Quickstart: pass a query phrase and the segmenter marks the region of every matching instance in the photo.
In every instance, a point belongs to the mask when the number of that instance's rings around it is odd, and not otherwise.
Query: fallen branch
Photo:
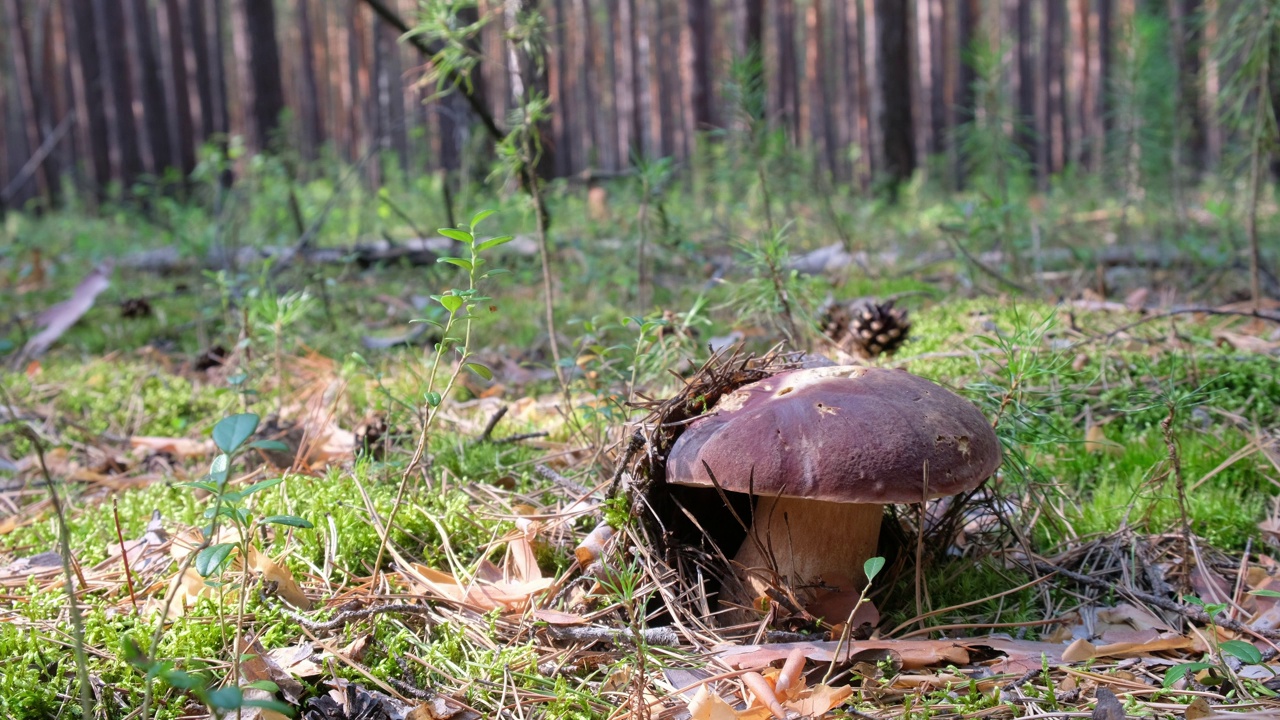
[[[590,626],[568,626],[548,625],[547,630],[548,635],[555,640],[573,642],[603,642],[617,645],[621,644],[636,645],[636,635],[633,630],[626,628],[619,629]],[[645,644],[658,646],[675,647],[680,646],[680,637],[672,628],[665,626],[642,629],[640,636]]]
[[[17,191],[23,187],[39,168],[43,162],[74,123],[75,119],[74,114],[68,113],[49,135],[45,137],[41,144],[13,178],[0,192],[0,206],[6,205]]]

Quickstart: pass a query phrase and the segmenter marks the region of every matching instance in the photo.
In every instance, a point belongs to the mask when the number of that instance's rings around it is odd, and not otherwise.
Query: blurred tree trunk
[[[314,57],[315,44],[310,5],[312,0],[297,0],[297,22],[299,27],[301,48],[300,73],[301,91],[298,95],[299,99],[298,115],[301,129],[301,154],[304,159],[313,160],[317,157],[319,147],[324,141],[324,128],[319,106],[320,96]],[[396,56],[397,61],[394,66],[393,84],[398,87],[399,83],[399,75],[398,50],[393,37],[389,51]],[[384,28],[384,35],[395,32],[389,28]]]
[[[777,41],[777,76],[774,107],[778,125],[786,129],[788,137],[794,142],[798,139],[799,111],[797,59],[795,37],[795,9],[794,0],[774,0],[775,16],[774,25]]]
[[[110,168],[106,144],[101,73],[93,24],[92,5],[86,0],[71,0],[63,16],[69,50],[69,61],[77,123],[76,128],[80,152],[87,153],[93,191],[90,195],[98,197],[110,178]]]
[[[885,162],[884,173],[894,187],[910,178],[916,167],[912,115],[910,46],[908,35],[910,28],[907,6],[900,0],[875,0],[879,73],[879,91],[882,108],[880,123],[883,138]]]
[[[137,145],[137,134],[132,107],[133,99],[130,93],[128,60],[125,45],[121,40],[126,33],[122,4],[119,0],[93,0],[95,9],[94,27],[97,35],[97,46],[103,71],[102,77],[107,97],[104,103],[106,126],[110,138],[108,148],[113,180],[127,184],[139,176],[142,170]]]
[[[764,0],[743,0],[743,34],[741,51],[745,53],[753,50],[761,54],[764,49],[764,39],[763,30],[764,24],[765,4]]]
[[[33,65],[32,47],[23,18],[21,3],[17,0],[4,0],[4,13],[10,57],[17,91],[12,98],[18,116],[22,118],[22,137],[25,142],[25,153],[28,157],[38,149],[44,137],[40,122],[42,98]],[[36,191],[40,197],[52,200],[51,194],[55,189],[58,181],[55,168],[46,161],[34,175]],[[15,159],[15,172],[26,162],[26,158]]]
[[[851,153],[850,158],[850,179],[863,189],[868,186],[870,175],[870,155],[866,138],[867,133],[865,72],[863,66],[862,34],[860,30],[861,16],[861,1],[851,2],[838,1],[836,6],[841,8],[842,19],[839,29],[842,37],[845,80],[843,93],[846,103],[842,114],[846,128],[845,145]]]
[[[715,127],[714,80],[712,70],[714,47],[714,22],[709,2],[686,2],[687,42],[681,44],[685,55],[683,64],[686,76],[685,83],[687,89],[690,121],[687,130],[690,134]]]
[[[1065,0],[1048,0],[1045,27],[1046,33],[1045,46],[1045,82],[1047,93],[1047,109],[1049,157],[1049,173],[1055,173],[1063,169],[1065,163],[1066,123],[1064,82],[1065,78]]]
[[[1089,38],[1088,24],[1089,0],[1070,0],[1067,9],[1069,16],[1070,36],[1068,49],[1069,59],[1067,78],[1067,96],[1070,106],[1065,113],[1066,137],[1066,157],[1069,164],[1078,165],[1084,160],[1083,150],[1086,126],[1085,111],[1085,99],[1087,95],[1090,71],[1088,54]]]
[[[946,148],[946,137],[949,130],[946,123],[945,78],[947,59],[947,12],[950,4],[949,0],[929,0],[928,5],[929,16],[930,56],[930,110],[931,124],[930,143],[927,151],[931,154],[942,154]]]
[[[1221,70],[1212,50],[1218,43],[1220,27],[1218,0],[1204,0],[1202,8],[1203,18],[1203,43],[1200,55],[1203,61],[1204,70],[1203,115],[1205,119],[1205,167],[1216,167],[1222,158],[1223,134],[1222,126],[1219,118],[1219,93],[1221,89]]]
[[[171,136],[168,119],[177,110],[167,104],[161,74],[157,69],[160,65],[156,50],[158,43],[151,22],[152,7],[147,0],[125,0],[125,11],[128,18],[128,36],[132,51],[136,95],[141,99],[143,157],[149,171],[158,177],[162,175],[165,169],[174,166],[177,154],[171,144]]]
[[[257,149],[268,150],[279,127],[281,113],[285,108],[276,26],[274,2],[261,0],[235,0],[233,20],[235,43],[241,71],[240,87],[247,105],[246,121],[249,126],[249,136]]]
[[[629,164],[631,158],[640,154],[640,136],[642,121],[639,111],[637,70],[636,63],[637,53],[635,27],[635,0],[617,0],[613,29],[615,36],[613,44],[615,71],[615,92],[620,161],[623,166]]]
[[[1036,44],[1034,11],[1030,3],[1018,2],[1016,11],[1017,39],[1017,115],[1019,126],[1015,138],[1018,145],[1028,159],[1034,166],[1037,177],[1041,177],[1045,171],[1038,161],[1040,136],[1037,131],[1036,92],[1037,83]]]
[[[156,9],[156,34],[159,40],[165,105],[171,109],[166,115],[171,146],[171,161],[182,173],[184,177],[195,167],[195,139],[191,98],[188,91],[192,83],[187,78],[185,57],[187,53],[182,30],[182,15],[178,0],[164,0]]]

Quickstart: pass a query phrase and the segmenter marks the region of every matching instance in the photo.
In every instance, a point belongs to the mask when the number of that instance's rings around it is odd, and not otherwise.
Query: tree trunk
[[[1064,56],[1065,34],[1064,0],[1047,0],[1045,52],[1045,72],[1044,81],[1047,92],[1047,141],[1049,148],[1049,161],[1048,172],[1055,173],[1063,168],[1065,160],[1065,149]]]
[[[158,177],[168,168],[174,165],[177,154],[172,144],[168,118],[177,111],[167,105],[161,74],[156,70],[160,64],[156,52],[157,42],[151,20],[151,6],[147,0],[125,0],[125,10],[129,20],[129,31],[127,35],[133,48],[134,86],[141,101],[142,119],[140,124],[145,130],[142,140],[145,145],[144,156],[147,160],[148,170]]]
[[[794,0],[774,0],[775,8],[775,30],[777,38],[777,82],[775,88],[775,110],[778,124],[786,129],[789,137],[795,142],[799,136],[799,110],[797,62],[795,36],[795,9]]]
[[[126,185],[133,182],[141,173],[142,167],[137,145],[137,131],[132,108],[133,101],[128,80],[130,76],[125,44],[121,40],[126,32],[122,3],[117,0],[94,0],[97,43],[103,70],[102,78],[108,96],[104,105],[107,129],[110,136],[109,153],[113,179]]]
[[[764,49],[764,37],[763,30],[764,24],[765,4],[764,0],[742,0],[743,15],[741,45],[739,49],[739,53],[745,54],[752,51],[762,53]]]
[[[631,158],[640,154],[639,139],[641,118],[638,113],[636,72],[635,63],[636,58],[634,0],[617,0],[613,29],[614,73],[614,87],[619,155],[621,164],[627,166]]]
[[[711,129],[717,124],[714,114],[714,80],[712,70],[714,46],[714,22],[709,2],[686,2],[687,42],[681,45],[687,49],[684,64],[692,122],[687,129],[689,133]]]
[[[320,97],[315,64],[313,31],[310,7],[311,0],[297,0],[297,19],[300,35],[300,75],[301,89],[297,114],[300,120],[302,157],[307,160],[314,160],[318,155],[318,149],[325,139],[324,128],[319,107]],[[394,41],[389,51],[399,53]],[[394,85],[399,86],[398,71],[395,76]],[[394,32],[389,28],[385,28],[386,33]]]
[[[97,48],[92,5],[85,0],[72,0],[63,17],[70,50],[70,65],[77,120],[77,134],[81,151],[88,153],[95,195],[99,197],[102,190],[110,179],[110,165],[107,146],[110,139],[105,135],[104,97],[101,79],[102,69]]]
[[[1018,2],[1017,7],[1017,72],[1018,76],[1017,107],[1018,130],[1015,139],[1026,156],[1035,165],[1037,177],[1045,170],[1035,161],[1039,155],[1038,148],[1039,136],[1036,130],[1036,50],[1035,27],[1032,5],[1026,2]]]
[[[882,109],[880,120],[883,138],[885,163],[884,172],[894,188],[910,178],[916,167],[910,86],[910,46],[908,38],[910,27],[907,7],[899,0],[875,0],[875,6],[880,83],[879,87]]]
[[[281,113],[285,108],[276,26],[274,3],[266,0],[237,0],[235,4],[235,28],[237,39],[237,50],[245,53],[239,60],[242,68],[241,85],[248,106],[246,116],[250,139],[259,150],[269,150],[275,134],[279,127]]]
[[[156,33],[160,42],[159,50],[162,59],[165,105],[172,110],[166,114],[168,121],[168,131],[171,143],[171,162],[185,176],[195,167],[195,140],[193,118],[186,67],[187,48],[182,30],[182,15],[178,0],[165,0],[156,9]]]
[[[1218,14],[1219,0],[1204,0],[1203,7],[1204,21],[1203,25],[1204,31],[1202,57],[1204,61],[1204,92],[1203,96],[1205,124],[1205,167],[1216,167],[1221,160],[1223,143],[1223,131],[1219,117],[1219,93],[1221,89],[1220,67],[1211,49],[1217,46],[1220,27]]]
[[[34,153],[41,144],[44,135],[39,123],[41,95],[33,66],[33,57],[31,45],[22,16],[22,8],[19,0],[5,0],[5,21],[8,28],[7,36],[17,91],[13,98],[21,118],[27,156]],[[42,164],[34,176],[37,194],[51,202],[51,193],[57,185],[57,177],[50,166]],[[18,168],[25,162],[24,158],[16,163]]]

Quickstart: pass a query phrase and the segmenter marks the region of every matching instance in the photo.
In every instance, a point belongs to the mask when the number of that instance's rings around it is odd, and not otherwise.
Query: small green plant
[[[194,568],[205,579],[222,575],[232,561],[232,552],[239,551],[242,573],[239,583],[239,600],[234,626],[241,627],[245,612],[251,569],[249,560],[252,547],[262,527],[273,524],[308,529],[314,527],[308,520],[292,515],[273,515],[255,517],[245,505],[252,495],[284,482],[282,477],[271,478],[236,490],[228,486],[234,459],[249,449],[279,450],[288,448],[277,441],[250,441],[257,429],[260,417],[252,412],[226,416],[213,427],[212,437],[220,452],[212,461],[209,472],[203,479],[182,484],[183,486],[208,492],[212,500],[202,515],[209,522],[202,530],[204,541],[194,554]],[[241,688],[234,685],[212,691],[207,677],[175,670],[171,662],[157,660],[155,655],[163,629],[166,612],[162,612],[148,652],[144,653],[134,639],[126,639],[125,656],[129,663],[147,674],[142,717],[148,717],[153,688],[152,681],[158,679],[175,688],[190,692],[213,711],[255,707],[278,709],[285,706],[270,700],[244,699]],[[231,522],[236,533],[234,542],[217,542],[223,522]],[[242,659],[238,654],[233,660],[231,678],[239,678]],[[222,590],[232,585],[218,579],[206,583]],[[225,619],[220,617],[220,626],[226,628]],[[187,565],[182,565],[178,574],[185,572]]]
[[[267,334],[272,338],[277,378],[276,409],[278,413],[281,409],[285,392],[284,381],[286,375],[284,367],[284,341],[287,330],[303,318],[310,308],[311,298],[307,292],[290,292],[283,295],[278,295],[267,288],[263,287],[253,294],[247,309],[255,331]]]
[[[884,557],[871,557],[864,562],[864,574],[866,578],[866,582],[857,600],[844,623],[843,629],[837,643],[831,664],[826,675],[823,680],[824,685],[829,682],[839,660],[842,646],[847,646],[852,630],[853,619],[861,606],[867,602],[867,596],[874,579],[884,568],[886,561]]]
[[[279,450],[288,451],[288,447],[278,441],[269,440],[248,442],[257,428],[260,418],[251,412],[224,417],[213,429],[213,441],[222,452],[213,460],[207,478],[184,485],[211,493],[212,503],[204,512],[204,517],[211,522],[205,529],[206,540],[215,539],[222,520],[230,521],[236,530],[237,542],[211,543],[197,553],[195,567],[202,577],[208,578],[222,573],[230,562],[232,551],[239,550],[246,573],[250,548],[261,526],[273,524],[309,529],[314,527],[308,520],[292,515],[274,515],[256,517],[244,506],[252,495],[280,484],[284,477],[270,478],[239,489],[230,489],[228,484],[233,458],[241,451],[250,449]]]
[[[174,662],[169,660],[161,661],[152,659],[145,654],[135,639],[126,635],[122,640],[122,655],[127,663],[145,673],[148,689],[154,680],[158,680],[175,689],[189,693],[205,706],[215,718],[229,712],[250,708],[271,710],[291,717],[295,715],[294,708],[286,703],[272,699],[245,698],[244,688],[258,689],[270,693],[279,692],[279,686],[272,681],[264,680],[249,683],[243,686],[229,685],[217,689],[217,678],[209,671],[188,672],[176,668]]]
[[[468,370],[487,380],[492,379],[493,373],[487,366],[473,360],[472,329],[476,318],[497,312],[496,306],[489,304],[492,298],[481,294],[479,286],[484,281],[506,270],[497,268],[485,270],[486,261],[481,255],[511,241],[514,237],[507,235],[481,240],[474,234],[478,224],[494,213],[489,209],[476,214],[467,226],[456,228],[439,228],[441,235],[464,244],[467,257],[441,257],[438,262],[457,266],[466,272],[466,288],[450,289],[430,297],[448,313],[443,323],[428,319],[416,320],[435,326],[441,334],[433,355],[424,394],[425,412],[414,454],[402,473],[395,502],[380,530],[380,544],[374,568],[380,567],[390,532],[408,487],[408,482],[426,456],[431,428],[443,402],[454,388],[461,372]],[[442,365],[446,354],[456,355],[456,362],[443,387],[439,387]]]
[[[1219,683],[1210,682],[1205,684],[1220,684],[1231,683],[1241,694],[1245,694],[1242,680],[1227,661],[1232,658],[1246,665],[1257,665],[1266,668],[1261,651],[1250,642],[1238,639],[1219,641],[1216,623],[1216,618],[1227,611],[1230,606],[1226,603],[1208,603],[1196,596],[1185,595],[1183,601],[1199,608],[1208,618],[1211,631],[1205,634],[1212,647],[1209,654],[1199,661],[1176,664],[1167,670],[1162,681],[1163,687],[1167,689],[1188,675],[1207,670],[1216,670],[1220,678]],[[1255,590],[1251,594],[1272,597],[1280,597],[1280,592],[1265,590]],[[1269,691],[1251,682],[1249,689],[1274,695]]]
[[[783,334],[792,348],[804,349],[812,335],[811,328],[820,291],[818,279],[803,275],[791,266],[787,226],[768,234],[763,240],[738,245],[744,254],[752,276],[737,286],[728,305],[736,309],[743,317],[773,325]]]

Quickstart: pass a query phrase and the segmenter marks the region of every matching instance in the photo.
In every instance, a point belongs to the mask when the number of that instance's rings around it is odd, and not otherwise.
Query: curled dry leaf
[[[502,571],[486,560],[480,563],[471,582],[460,581],[450,574],[414,562],[404,576],[419,586],[422,591],[452,601],[469,605],[486,611],[495,609],[513,612],[523,612],[529,607],[532,596],[549,588],[555,581],[551,578],[539,578],[523,582],[504,581]]]
[[[263,582],[273,589],[274,594],[298,610],[309,610],[312,604],[288,569],[250,545],[249,560],[249,569],[259,575]],[[190,606],[203,595],[213,596],[213,590],[193,567],[188,567],[177,584],[175,597],[169,608],[169,618],[181,617]],[[176,535],[168,550],[176,562],[181,564],[202,542],[197,532],[189,531]],[[231,551],[231,561],[226,572],[232,575],[239,573],[242,567],[238,547]],[[213,540],[214,543],[235,542],[234,530],[224,527]],[[235,590],[229,590],[224,597],[235,598]],[[163,606],[163,600],[158,600],[159,606]]]

